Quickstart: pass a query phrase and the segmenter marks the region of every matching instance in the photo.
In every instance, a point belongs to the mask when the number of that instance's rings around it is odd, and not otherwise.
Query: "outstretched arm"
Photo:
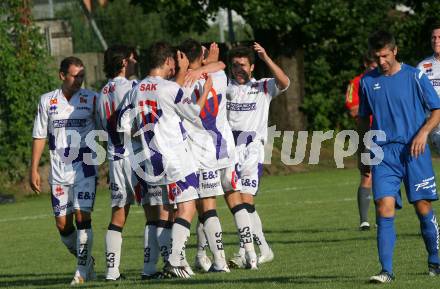
[[[184,87],[185,86],[191,86],[205,74],[209,73],[213,73],[222,70],[224,70],[226,66],[225,65],[222,61],[215,61],[217,62],[212,62],[193,70],[188,71],[185,77]]]
[[[289,79],[282,69],[275,63],[273,61],[268,55],[265,50],[261,45],[256,42],[254,42],[254,49],[257,53],[261,60],[264,61],[273,75],[277,83],[279,89],[282,90],[286,89],[289,85],[290,82]]]

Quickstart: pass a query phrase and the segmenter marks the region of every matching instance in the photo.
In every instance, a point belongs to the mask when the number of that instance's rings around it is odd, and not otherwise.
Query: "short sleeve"
[[[372,116],[372,111],[368,97],[367,92],[364,81],[362,78],[360,82],[359,93],[359,111],[358,113],[359,117],[365,118],[370,117],[371,114]]]
[[[48,99],[43,95],[40,99],[39,106],[38,104],[38,109],[34,122],[33,132],[32,137],[40,139],[45,138],[47,137],[48,127],[48,110],[47,103],[46,103]]]
[[[289,83],[286,88],[285,88],[282,90],[279,89],[275,78],[269,78],[262,80],[263,82],[263,89],[265,93],[266,94],[270,95],[272,98],[277,96],[288,89],[290,85],[290,80],[289,78]]]

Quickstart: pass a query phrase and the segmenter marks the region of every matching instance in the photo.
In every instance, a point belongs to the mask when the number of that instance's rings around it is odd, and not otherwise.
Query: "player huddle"
[[[77,267],[71,285],[80,284],[95,278],[92,255],[93,237],[91,218],[96,190],[97,168],[84,160],[94,156],[96,149],[87,145],[93,143],[87,136],[93,130],[103,130],[107,142],[112,214],[105,238],[106,264],[106,280],[112,281],[124,278],[119,271],[121,257],[122,233],[131,205],[137,200],[144,208],[146,220],[144,235],[144,264],[141,279],[189,278],[194,274],[186,258],[185,249],[194,215],[198,213],[196,269],[207,272],[229,272],[229,267],[257,269],[259,264],[272,261],[274,255],[263,234],[262,225],[254,204],[262,171],[270,100],[289,87],[289,80],[285,74],[271,59],[260,45],[255,43],[253,48],[275,77],[258,80],[253,79],[254,51],[247,47],[235,47],[229,53],[232,77],[229,83],[224,70],[226,65],[219,60],[219,47],[214,43],[207,49],[195,40],[187,39],[177,49],[164,42],[158,42],[151,45],[146,56],[148,76],[138,82],[130,80],[134,75],[137,55],[133,49],[123,46],[112,46],[104,54],[105,72],[109,80],[99,94],[81,88],[84,76],[84,66],[79,58],[69,57],[63,60],[60,67],[61,88],[43,95],[40,100],[38,111],[34,124],[31,175],[31,186],[36,192],[40,191],[39,161],[48,137],[51,167],[49,180],[56,223],[62,241],[77,260]],[[233,216],[237,230],[239,250],[229,261],[225,258],[221,224],[216,212],[216,196],[223,196]],[[165,262],[162,271],[157,268],[159,257]],[[207,257],[207,247],[214,258]],[[79,148],[73,147],[72,143],[81,143]],[[260,248],[257,256],[254,244]]]

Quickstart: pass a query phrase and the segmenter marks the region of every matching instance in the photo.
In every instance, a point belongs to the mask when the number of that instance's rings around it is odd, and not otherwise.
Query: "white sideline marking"
[[[52,217],[54,217],[54,215],[52,214],[41,214],[41,215],[23,216],[22,217],[10,218],[0,219],[0,223],[2,223],[14,221],[24,221],[29,220],[44,219]],[[94,213],[95,212],[103,211],[101,209],[94,209]]]

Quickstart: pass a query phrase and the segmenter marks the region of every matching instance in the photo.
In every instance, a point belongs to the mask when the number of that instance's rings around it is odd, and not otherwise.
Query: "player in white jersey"
[[[95,105],[97,98],[96,93],[81,88],[85,73],[82,61],[75,57],[67,57],[61,63],[59,73],[62,84],[60,88],[41,96],[33,130],[32,157],[30,176],[30,186],[38,194],[41,190],[41,180],[38,170],[39,162],[45,146],[46,137],[49,141],[50,159],[51,170],[50,168],[49,182],[51,189],[53,210],[57,227],[61,236],[62,241],[68,249],[77,259],[77,268],[71,284],[76,285],[95,278],[93,270],[94,261],[91,256],[93,240],[93,234],[91,226],[91,214],[94,204],[96,188],[96,166],[85,163],[84,158],[92,152],[85,142],[86,137],[95,127]],[[72,222],[75,215],[76,229]]]
[[[195,105],[177,83],[168,80],[175,75],[175,53],[169,44],[162,42],[157,42],[150,47],[148,52],[149,74],[129,94],[125,103],[124,112],[118,125],[118,130],[126,132],[131,132],[131,122],[123,121],[128,114],[141,135],[141,142],[143,150],[139,153],[143,156],[144,161],[140,163],[143,187],[153,187],[162,191],[163,203],[177,204],[176,218],[171,231],[172,249],[164,270],[165,276],[189,278],[189,274],[181,265],[181,256],[190,233],[190,223],[195,212],[195,201],[198,197],[198,182],[196,172],[196,166],[185,139],[186,135],[182,123],[182,118],[194,121],[200,112],[200,107],[203,107],[208,93],[212,85],[212,81],[209,77],[204,87],[206,91]],[[188,66],[188,61],[185,56],[177,51],[179,67],[178,83],[182,83]],[[135,167],[137,174],[140,171]]]
[[[107,133],[107,157],[109,161],[109,169],[112,213],[105,239],[106,269],[106,274],[105,279],[108,281],[115,281],[124,277],[119,272],[119,267],[121,255],[122,233],[130,207],[134,202],[136,194],[140,195],[140,186],[132,169],[128,156],[128,150],[124,149],[124,144],[121,137],[116,129],[117,121],[121,108],[122,101],[125,96],[138,82],[126,79],[135,75],[136,57],[135,49],[124,46],[118,45],[107,49],[104,54],[104,70],[109,80],[107,84],[102,88],[97,107],[98,126]]]
[[[233,79],[229,85],[227,95],[228,100],[227,107],[228,118],[236,143],[238,158],[237,171],[242,182],[242,199],[250,215],[251,219],[253,238],[260,250],[260,255],[257,260],[259,264],[271,261],[274,256],[272,251],[266,241],[263,233],[261,221],[254,204],[254,197],[258,190],[260,178],[262,174],[262,165],[264,158],[264,147],[267,137],[267,131],[269,108],[272,99],[287,89],[290,83],[289,79],[279,66],[274,63],[261,45],[255,42],[253,47],[262,61],[265,62],[274,77],[257,80],[251,77],[254,69],[254,51],[246,47],[238,47],[229,51],[229,58]],[[239,253],[230,261],[237,266],[242,267],[244,251],[241,244]]]
[[[432,26],[431,33],[431,46],[434,53],[429,57],[420,62],[417,67],[419,69],[427,75],[431,82],[435,90],[440,98],[440,23],[437,23]],[[434,128],[430,134],[431,141],[438,153],[440,153],[440,126]]]
[[[184,125],[188,133],[188,139],[191,150],[194,154],[199,168],[199,191],[198,210],[199,214],[198,235],[198,250],[196,258],[196,267],[211,272],[229,272],[225,257],[222,236],[222,230],[216,210],[216,196],[226,194],[231,203],[239,233],[241,239],[246,240],[246,232],[250,232],[250,218],[242,204],[240,194],[241,184],[235,171],[235,145],[231,129],[228,123],[226,115],[226,100],[227,78],[224,70],[224,63],[222,67],[210,74],[213,80],[213,86],[197,121],[193,122],[185,120]],[[199,69],[203,64],[208,65],[218,62],[219,50],[217,44],[211,44],[207,57],[204,61],[203,48],[200,43],[192,39],[188,39],[181,44],[180,48],[187,56],[190,62],[190,70]],[[246,244],[249,265],[255,269],[257,261],[251,237]],[[193,101],[197,100],[203,91],[204,78],[196,82],[195,87],[191,87]],[[210,262],[204,249],[207,242],[214,257],[214,263],[208,267]]]

